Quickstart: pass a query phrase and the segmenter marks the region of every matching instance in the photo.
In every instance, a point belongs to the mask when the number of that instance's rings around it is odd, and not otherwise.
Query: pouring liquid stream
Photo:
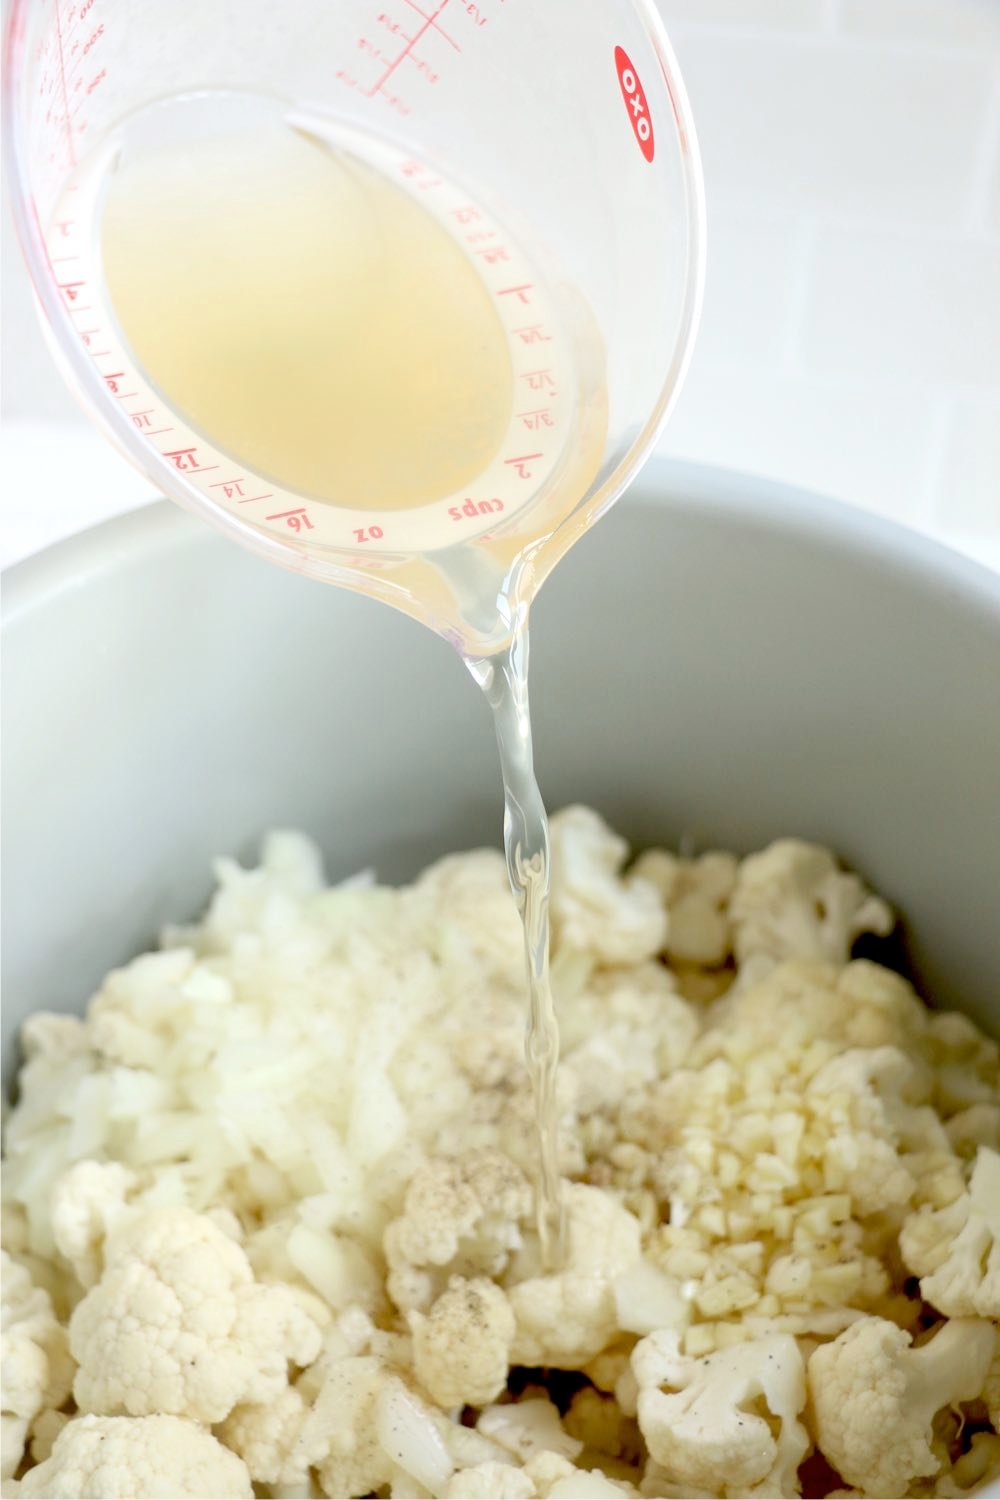
[[[73,214],[89,203],[92,236],[77,258],[90,256],[87,323],[98,322],[111,391],[132,396],[136,424],[163,423],[158,450],[214,504],[230,503],[250,525],[291,526],[303,558],[363,518],[371,544],[340,581],[377,596],[377,582],[391,579],[397,605],[430,625],[456,647],[492,708],[505,794],[504,841],[510,884],[523,921],[529,1014],[525,1049],[538,1135],[537,1208],[543,1262],[552,1269],[562,1254],[556,1093],[559,1035],[549,977],[549,840],[544,807],[534,774],[528,694],[528,611],[551,537],[578,535],[587,523],[572,514],[600,464],[607,422],[602,358],[559,338],[559,306],[543,285],[515,284],[504,265],[493,288],[485,274],[498,232],[446,182],[417,175],[415,193],[388,177],[376,146],[370,160],[283,119],[253,114],[249,131],[227,122],[215,137],[184,121],[178,142],[167,110],[166,141],[144,142],[80,169]],[[394,552],[390,543],[409,523],[422,545]],[[418,193],[426,185],[445,196],[433,214]],[[469,245],[458,243],[455,223],[468,230]]]
[[[537,1218],[543,1267],[556,1270],[561,1258],[563,1227],[558,1156],[557,1076],[560,1040],[549,970],[549,905],[551,870],[548,820],[535,774],[528,686],[529,636],[526,618],[517,628],[507,649],[493,657],[468,661],[470,671],[483,690],[493,714],[504,792],[504,843],[508,874],[523,926],[529,1002],[526,1059],[533,1099],[538,1148]]]

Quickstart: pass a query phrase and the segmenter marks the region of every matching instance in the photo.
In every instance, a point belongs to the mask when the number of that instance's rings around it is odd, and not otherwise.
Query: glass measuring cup
[[[254,551],[284,566],[383,598],[434,627],[470,653],[490,653],[509,639],[511,619],[578,534],[616,499],[647,455],[674,401],[689,358],[700,300],[703,258],[702,187],[692,121],[673,55],[651,0],[337,0],[295,0],[280,6],[258,0],[11,0],[7,42],[6,136],[14,213],[51,345],[68,381],[112,440],[169,495]],[[156,128],[164,100],[188,100],[198,137],[202,110],[273,108],[298,127],[320,133],[388,178],[447,229],[484,284],[509,353],[511,393],[501,439],[479,472],[448,494],[431,493],[402,511],[361,504],[352,494],[318,495],[253,462],[191,418],[135,355],[106,292],[98,231],[102,172]],[[198,314],[182,304],[175,315],[196,344]]]

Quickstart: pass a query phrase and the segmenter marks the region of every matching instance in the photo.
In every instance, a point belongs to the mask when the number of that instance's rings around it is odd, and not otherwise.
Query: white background
[[[709,270],[704,322],[689,382],[661,447],[668,453],[790,480],[899,519],[1000,569],[1000,0],[660,0],[693,102],[704,157],[709,207]],[[40,340],[18,254],[6,224],[3,242],[3,424],[0,430],[0,563],[7,564],[67,534],[154,497],[155,491],[91,431],[62,385]]]

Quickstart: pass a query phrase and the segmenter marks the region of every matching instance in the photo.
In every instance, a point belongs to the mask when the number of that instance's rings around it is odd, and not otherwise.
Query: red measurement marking
[[[456,51],[461,52],[461,48],[457,42],[437,24],[434,16],[428,17],[427,13],[418,6],[414,0],[403,0],[408,6],[426,20],[429,20],[435,31],[445,39]]]
[[[481,215],[478,209],[471,205],[464,205],[450,211],[458,223],[463,225],[480,219]]]
[[[150,411],[144,411],[129,413],[134,425],[138,428],[145,429],[150,426],[150,422],[151,408]]]
[[[402,35],[405,41],[407,38],[403,32],[401,23],[397,20],[394,20],[386,11],[382,11],[377,14],[376,21],[393,35]]]
[[[417,57],[411,53],[410,60],[425,76],[430,83],[435,84],[440,81],[440,73],[433,68],[423,59]]]
[[[54,264],[67,263],[79,260],[79,257],[75,255],[66,255],[68,256],[51,257],[51,263]]]
[[[159,429],[145,431],[144,435],[148,437],[165,434],[174,430],[172,426],[170,426]]]
[[[620,89],[625,102],[631,127],[644,159],[650,164],[653,160],[655,147],[652,123],[644,90],[636,72],[626,52],[620,47],[615,47],[614,61]]]
[[[124,377],[125,372],[113,372],[104,375],[103,377],[107,385],[110,392],[117,394],[119,390],[117,382]]]
[[[357,528],[352,532],[359,543],[363,543],[372,540],[379,540],[383,539],[384,533],[382,528],[376,524],[368,528]]]
[[[79,55],[66,74],[67,83],[76,78],[84,64],[90,51],[104,33],[104,27],[102,23],[91,36],[80,52],[80,44],[76,41],[70,50],[71,54],[79,52]],[[79,79],[75,86],[76,90],[82,86]]]
[[[513,466],[518,476],[523,479],[530,479],[533,475],[528,468],[528,464],[543,457],[541,451],[531,454],[518,456],[505,459],[505,464]]]
[[[527,430],[537,430],[542,427],[550,427],[554,426],[550,408],[541,408],[515,414],[522,420]]]
[[[461,522],[466,516],[471,518],[503,511],[505,502],[497,496],[477,501],[468,496],[461,506],[448,506],[448,513],[453,522]]]
[[[223,488],[226,498],[231,499],[234,495],[242,497],[244,493],[242,486],[246,480],[242,479],[231,479],[227,481],[222,481],[212,482],[208,487],[216,487]]]
[[[515,295],[522,304],[526,304],[530,303],[530,298],[527,294],[533,290],[533,284],[522,284],[520,285],[502,288],[497,291],[497,296]]]
[[[551,341],[551,336],[543,332],[543,324],[535,324],[522,327],[514,330],[523,343],[528,344]]]
[[[437,19],[448,5],[449,0],[439,0],[437,7],[432,13],[426,14],[423,23],[412,37],[407,42],[401,52],[388,66],[385,71],[368,93],[370,97],[380,92],[396,68],[409,56],[417,42],[422,38],[431,27],[441,30],[435,26]]]
[[[273,498],[273,492],[269,492],[267,493],[253,497],[247,497],[244,499],[239,501],[238,503],[243,504]]]
[[[377,44],[364,37],[358,38],[358,48],[367,54],[375,61],[383,61],[389,56]]]
[[[297,533],[304,525],[307,529],[313,529],[313,524],[307,514],[305,507],[300,507],[293,510],[267,515],[266,520],[285,519],[287,526]]]
[[[521,373],[521,378],[526,381],[530,389],[536,390],[549,389],[554,390],[555,384],[553,375],[549,368],[545,368]]]
[[[109,349],[110,350],[98,351],[91,351],[91,356],[94,360],[111,355],[113,351]]]
[[[60,16],[59,0],[54,0],[54,20],[57,43],[58,65],[64,115],[67,153],[70,166],[76,167],[76,157],[72,137],[72,127],[70,122],[63,45],[62,24]]]
[[[217,469],[219,465],[202,465],[198,459],[195,446],[186,449],[165,451],[162,456],[170,459],[178,470],[206,472]]]
[[[464,11],[478,28],[487,24],[488,18],[482,11],[482,7],[471,0],[463,0]]]
[[[68,283],[60,283],[59,286],[66,296],[68,301],[75,302],[79,294],[78,289],[86,285],[86,280],[82,279]]]

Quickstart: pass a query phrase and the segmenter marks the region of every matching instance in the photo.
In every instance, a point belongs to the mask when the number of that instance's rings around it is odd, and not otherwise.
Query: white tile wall
[[[825,491],[932,531],[1000,567],[1000,0],[659,0],[691,93],[705,160],[710,223],[708,280],[703,328],[691,375],[663,447],[677,455],[761,472]],[[2,500],[3,561],[148,495],[149,487],[81,426],[36,335],[24,279],[6,235],[3,271],[3,455],[20,460]],[[78,482],[84,452],[89,483]]]
[[[942,527],[990,537],[996,537],[1000,475],[1000,398],[989,401],[963,401],[956,404],[950,416],[940,472],[934,490],[936,518]]]
[[[870,222],[905,222],[934,228],[964,220],[969,208],[975,159],[991,95],[991,62],[976,48],[964,54],[925,47],[894,52],[888,44],[860,44],[822,35],[763,34],[747,29],[731,32],[689,24],[674,28],[675,42],[693,104],[709,189],[734,197],[743,206],[757,208],[777,202],[795,203],[800,209],[848,215]],[[671,0],[662,0],[668,19]]]
[[[834,0],[834,14],[845,34],[899,41],[929,42],[939,46],[982,47],[989,48],[996,45],[997,27],[997,0],[955,0],[946,4],[939,0]]]
[[[976,392],[997,385],[1000,326],[1000,255],[996,246],[959,234],[943,234],[937,239],[900,230],[859,233],[853,228],[824,225],[809,249],[810,298],[803,312],[799,346],[803,370],[865,379],[874,371],[887,383]]]
[[[1000,568],[1000,0],[659,0],[692,97],[704,157],[709,214],[709,255],[703,335],[664,448],[675,454],[756,470],[833,494],[928,530]]]

